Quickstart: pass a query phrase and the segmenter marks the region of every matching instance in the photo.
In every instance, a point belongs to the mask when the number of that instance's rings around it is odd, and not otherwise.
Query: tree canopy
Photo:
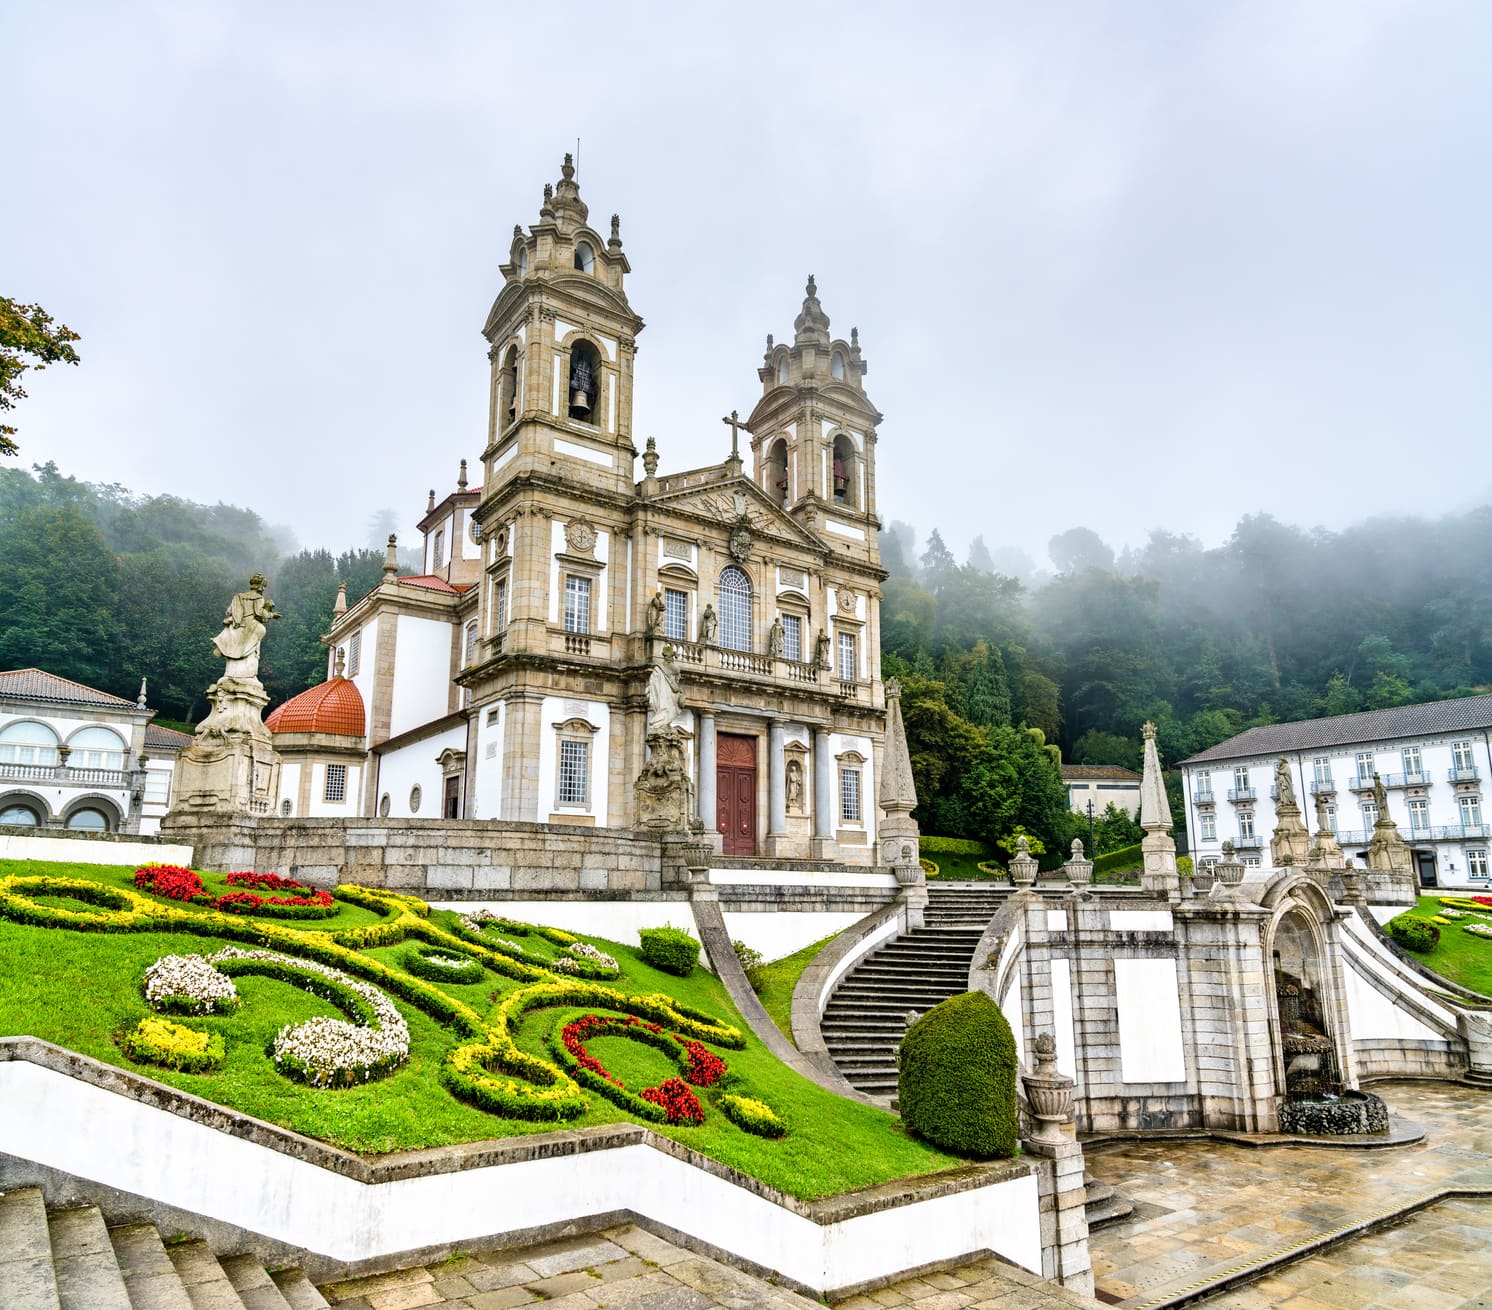
[[[42,371],[50,364],[61,362],[77,365],[79,357],[71,342],[79,340],[79,335],[64,325],[56,323],[40,305],[21,303],[0,295],[0,410],[11,410],[26,394],[20,380],[26,370]],[[16,427],[0,422],[0,455],[13,456],[20,450],[14,439]]]

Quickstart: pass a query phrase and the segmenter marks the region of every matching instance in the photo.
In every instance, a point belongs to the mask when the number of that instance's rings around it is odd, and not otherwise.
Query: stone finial
[[[392,533],[388,536],[384,563],[382,571],[384,581],[388,582],[396,579],[398,572],[397,547],[397,535]]]
[[[1168,832],[1174,824],[1165,787],[1156,741],[1156,725],[1147,721],[1141,729],[1144,746],[1141,797],[1140,825],[1148,832]]]
[[[823,310],[817,297],[816,279],[810,274],[807,281],[805,298],[800,312],[794,321],[796,345],[811,344],[827,347],[830,341],[828,334],[830,320]]]
[[[431,512],[435,507],[435,492],[434,488],[430,488],[428,492],[427,509],[427,513]]]
[[[1070,857],[1064,867],[1068,881],[1077,886],[1086,885],[1092,882],[1093,860],[1085,858],[1084,846],[1080,838],[1072,841]]]
[[[851,345],[853,349],[858,349],[860,344],[859,341],[858,327],[852,327],[851,334]]]
[[[620,229],[620,217],[618,213],[612,213],[610,220],[610,230],[609,245],[616,246],[621,246]]]
[[[643,462],[646,475],[650,478],[655,476],[659,461],[655,437],[649,436],[646,442]]]
[[[893,677],[884,684],[885,694],[888,700],[899,699],[902,693],[902,689],[899,678]]]
[[[146,707],[147,693],[147,678],[142,676],[137,698],[137,707],[142,708]]]
[[[523,234],[521,224],[515,223],[513,229],[513,239],[521,239]]]
[[[458,490],[463,491],[467,488],[468,484],[467,470],[468,466],[467,460],[461,459],[459,467],[459,472],[457,484]]]
[[[910,823],[910,813],[918,803],[900,702],[901,687],[893,678],[885,687],[887,703],[885,741],[878,796],[879,804],[889,819],[904,818]]]
[[[575,172],[572,152],[566,152],[564,155],[561,172],[564,179],[568,181],[573,179]]]
[[[554,190],[552,184],[546,183],[543,189],[543,198],[546,204],[552,201]]]
[[[334,619],[339,617],[345,613],[348,607],[346,585],[345,581],[340,581],[338,587],[337,594],[332,611]]]
[[[805,295],[810,299],[816,297],[816,281],[814,275],[810,273],[807,280]]]
[[[345,651],[342,647],[338,647],[335,652],[334,661],[334,678],[339,679],[345,678],[345,670],[346,658]]]
[[[1033,1048],[1037,1066],[1035,1071],[1022,1076],[1031,1116],[1035,1120],[1033,1140],[1057,1145],[1065,1141],[1061,1128],[1062,1124],[1072,1118],[1074,1080],[1057,1071],[1057,1050],[1053,1033],[1043,1031],[1037,1037]]]

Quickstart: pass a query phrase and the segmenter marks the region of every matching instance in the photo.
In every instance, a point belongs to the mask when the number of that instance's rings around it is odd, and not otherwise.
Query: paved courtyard
[[[1455,1310],[1459,1307],[1492,1307],[1492,1094],[1461,1086],[1406,1081],[1374,1085],[1396,1116],[1416,1121],[1428,1130],[1423,1143],[1391,1150],[1296,1147],[1254,1148],[1202,1140],[1151,1140],[1089,1150],[1089,1170],[1139,1203],[1134,1218],[1095,1232],[1090,1242],[1097,1286],[1103,1299],[1135,1309],[1158,1305],[1237,1266],[1246,1265],[1364,1221],[1445,1188],[1483,1189],[1484,1198],[1443,1201],[1394,1226],[1361,1236],[1206,1302],[1211,1307],[1359,1310]]]

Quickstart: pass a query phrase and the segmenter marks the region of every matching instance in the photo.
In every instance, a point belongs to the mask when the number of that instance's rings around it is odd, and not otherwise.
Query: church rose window
[[[752,591],[750,579],[742,569],[730,565],[721,573],[719,583],[719,643],[722,648],[749,652],[752,648],[751,619],[751,605]]]

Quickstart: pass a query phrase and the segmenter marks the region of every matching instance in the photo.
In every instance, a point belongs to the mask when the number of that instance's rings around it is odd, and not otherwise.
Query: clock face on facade
[[[744,561],[750,554],[752,543],[752,535],[749,529],[744,525],[740,525],[732,530],[728,540],[728,550],[731,556],[738,561]]]
[[[596,531],[587,521],[577,520],[568,524],[565,531],[567,544],[572,551],[586,553],[593,549],[596,541]]]

